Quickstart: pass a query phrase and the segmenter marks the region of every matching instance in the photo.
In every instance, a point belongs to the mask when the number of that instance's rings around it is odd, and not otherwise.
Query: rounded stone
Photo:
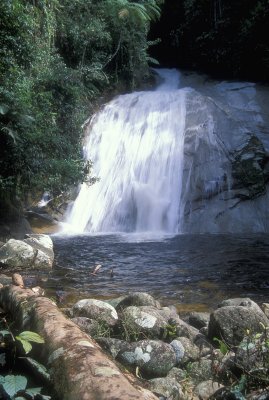
[[[216,337],[231,345],[238,345],[244,337],[247,330],[253,333],[262,332],[262,324],[266,326],[269,325],[269,321],[258,305],[249,299],[245,299],[231,299],[227,300],[221,304],[219,309],[215,310],[210,316],[210,320],[208,328],[208,335],[211,340]]]
[[[116,308],[118,311],[127,307],[132,306],[137,306],[135,307],[144,306],[151,306],[160,309],[161,307],[160,303],[156,300],[149,294],[144,292],[134,292],[129,295],[124,297],[117,305]]]
[[[116,311],[114,307],[107,303],[100,300],[92,299],[82,299],[75,304],[72,309],[74,316],[86,317],[100,322],[104,322],[110,326],[114,326],[118,320],[118,316]]]
[[[147,377],[151,377],[152,378],[165,376],[177,363],[175,351],[174,351],[173,347],[168,344],[161,341],[147,340],[143,340],[138,342],[134,342],[129,344],[118,353],[117,359],[124,364],[129,366],[138,367],[140,372]]]
[[[185,353],[185,349],[181,341],[177,340],[173,340],[170,344],[174,350],[176,355],[176,363],[179,364],[182,359],[183,358]]]

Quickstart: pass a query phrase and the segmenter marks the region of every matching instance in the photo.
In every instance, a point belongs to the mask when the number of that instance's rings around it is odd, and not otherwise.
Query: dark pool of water
[[[142,238],[134,235],[80,236],[66,237],[54,236],[53,240],[55,248],[56,264],[46,284],[48,289],[52,292],[62,290],[68,293],[72,293],[74,297],[94,297],[103,298],[115,297],[133,291],[146,291],[167,303],[176,304],[183,309],[209,309],[216,306],[221,299],[237,296],[247,296],[259,302],[269,302],[269,235],[182,235],[151,240],[146,237]],[[102,265],[100,272],[95,276],[90,274],[97,263]],[[113,277],[110,275],[113,267]]]

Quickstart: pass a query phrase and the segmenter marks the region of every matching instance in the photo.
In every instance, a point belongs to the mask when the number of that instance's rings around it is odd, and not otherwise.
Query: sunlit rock
[[[119,310],[131,306],[150,306],[155,307],[159,309],[161,307],[159,302],[153,298],[150,294],[142,292],[135,292],[126,296],[117,304],[116,309]]]
[[[76,317],[86,317],[97,321],[106,323],[107,325],[112,326],[116,324],[118,320],[118,315],[114,307],[107,303],[103,301],[94,299],[82,299],[76,303],[73,307],[73,315]]]
[[[53,245],[52,241],[49,236],[45,235],[26,235],[29,237],[23,241],[16,240],[11,238],[5,245],[0,248],[0,263],[6,267],[10,267],[26,269],[51,269],[53,264],[54,255],[53,250]]]
[[[129,332],[130,337],[141,337],[141,333],[145,335],[152,338],[159,338],[164,331],[167,324],[167,320],[160,314],[159,310],[152,307],[139,307],[131,306],[126,308],[125,308],[121,314],[121,320],[125,330]]]

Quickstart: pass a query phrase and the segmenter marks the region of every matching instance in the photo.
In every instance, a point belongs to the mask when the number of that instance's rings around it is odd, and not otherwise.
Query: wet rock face
[[[246,297],[245,299],[230,299],[221,303],[220,308],[216,310],[211,314],[208,330],[208,337],[213,340],[214,337],[221,338],[222,340],[230,345],[238,345],[245,336],[246,330],[250,330],[252,332],[261,332],[262,328],[261,322],[264,326],[269,326],[269,321],[258,305]]]
[[[22,269],[51,269],[53,264],[54,257],[53,248],[53,243],[50,237],[46,235],[39,235],[29,234],[26,239],[22,241],[13,239],[10,239],[5,245],[0,248],[0,264],[7,267],[12,267]]]
[[[268,156],[261,141],[257,137],[253,135],[243,147],[233,153],[234,160],[232,163],[232,175],[234,179],[234,188],[240,189],[242,188],[248,190],[241,193],[241,195],[239,190],[238,196],[247,199],[252,199],[265,193],[266,189],[266,182],[268,178],[267,174],[264,169],[265,166],[268,160]]]
[[[116,359],[124,364],[135,367],[139,367],[139,370],[148,377],[161,377],[166,375],[177,363],[177,356],[174,348],[170,345],[161,341],[147,340],[143,340],[138,342],[134,342],[126,345],[126,348],[123,348],[119,353]]]

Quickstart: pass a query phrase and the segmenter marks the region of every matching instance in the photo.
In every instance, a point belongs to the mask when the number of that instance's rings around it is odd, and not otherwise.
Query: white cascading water
[[[163,81],[155,91],[137,92],[119,96],[104,107],[102,111],[95,115],[89,127],[87,142],[85,149],[85,157],[93,162],[93,175],[100,179],[92,187],[84,183],[74,204],[67,222],[71,225],[71,229],[76,232],[160,232],[173,233],[180,232],[180,202],[182,186],[182,177],[184,150],[184,139],[186,108],[186,93],[190,89],[178,89],[180,78],[178,70],[169,70],[163,69],[158,72]]]

